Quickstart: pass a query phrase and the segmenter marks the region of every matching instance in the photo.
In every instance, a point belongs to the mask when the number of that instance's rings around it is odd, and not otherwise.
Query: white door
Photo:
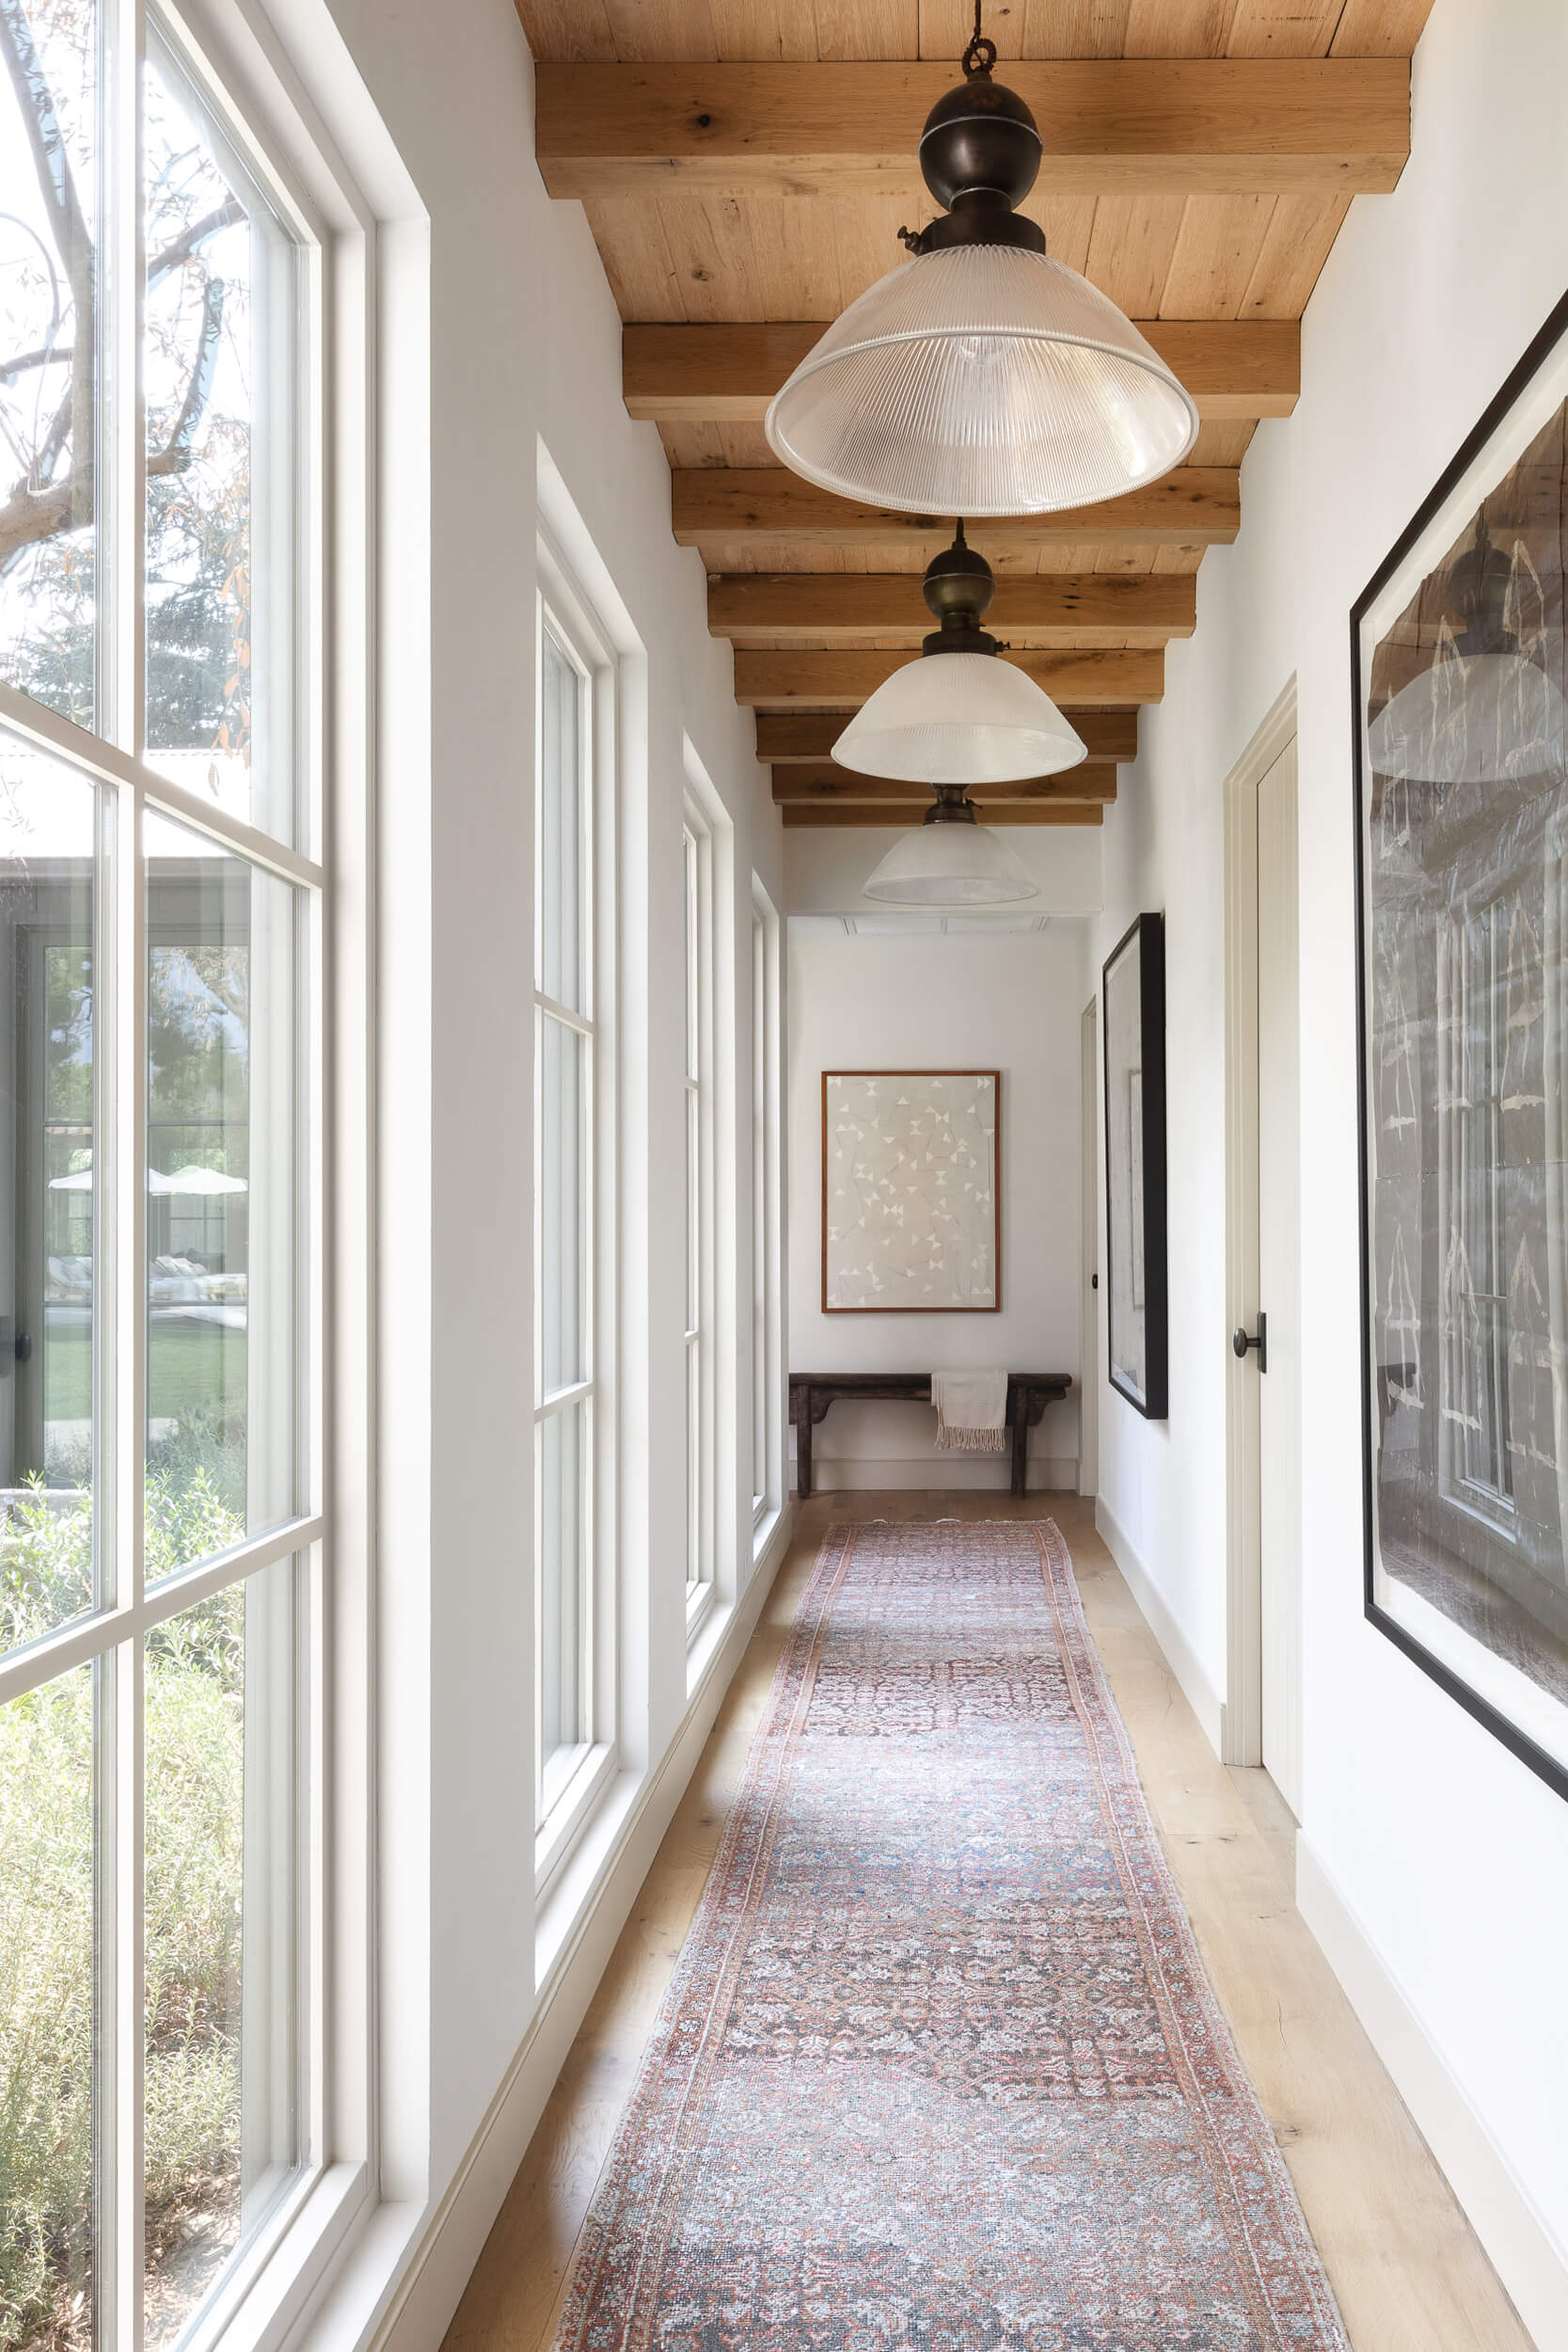
[[[1261,1696],[1262,1757],[1265,1766],[1297,1818],[1301,1812],[1301,1543],[1299,1165],[1300,1133],[1296,747],[1292,739],[1262,777],[1258,788],[1259,1303],[1266,1320],[1266,1367],[1259,1375]]]
[[[1100,1379],[1099,1245],[1099,1099],[1098,998],[1085,1007],[1081,1022],[1081,1232],[1080,1274],[1081,1306],[1078,1492],[1085,1497],[1098,1493],[1098,1410]]]

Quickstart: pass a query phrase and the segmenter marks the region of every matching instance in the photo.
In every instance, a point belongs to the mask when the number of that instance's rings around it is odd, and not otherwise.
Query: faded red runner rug
[[[1209,1986],[1079,1604],[1066,1545],[1052,1523],[942,1522],[835,1528],[821,1549],[705,1896],[583,2231],[557,2343],[563,2352],[1345,2352],[1345,2340],[1289,2177]]]

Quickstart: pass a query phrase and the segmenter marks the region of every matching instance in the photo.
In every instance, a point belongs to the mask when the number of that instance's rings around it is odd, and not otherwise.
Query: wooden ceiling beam
[[[772,798],[779,806],[899,803],[929,805],[927,788],[897,780],[863,775],[832,763],[818,765],[777,766],[772,771]],[[1087,762],[1055,775],[973,787],[973,795],[990,802],[1075,803],[1112,803],[1117,798],[1117,771],[1114,765]]]
[[[738,649],[734,655],[736,700],[742,706],[761,709],[786,709],[794,707],[854,710],[908,659],[901,652]],[[1134,706],[1161,700],[1164,685],[1164,653],[1157,650],[1127,651],[1089,650],[1006,655],[1061,706]]]
[[[784,468],[700,468],[678,469],[672,473],[672,526],[678,544],[793,539],[826,547],[918,541],[933,554],[952,538],[952,523],[946,518],[857,504],[810,484]],[[967,525],[972,543],[983,553],[1026,546],[1202,546],[1229,543],[1241,529],[1239,469],[1220,468],[1181,468],[1144,489],[1098,503],[1053,513],[986,517]]]
[[[791,574],[723,574],[708,580],[709,631],[739,644],[755,645],[782,640],[848,645],[890,641],[914,647],[938,625],[927,608],[915,575]],[[999,578],[985,628],[1019,646],[1079,646],[1100,635],[1112,646],[1158,647],[1196,628],[1196,575],[1012,574]]]
[[[784,829],[843,827],[896,831],[910,829],[924,819],[926,804],[894,805],[849,804],[811,806],[792,804],[780,809]],[[999,826],[1022,825],[1101,825],[1104,812],[1101,803],[1047,803],[976,800],[976,810],[983,822]]]
[[[845,720],[841,712],[789,708],[778,710],[758,709],[755,719],[756,755],[764,764],[818,763],[830,761],[833,745],[844,730]],[[1133,760],[1137,754],[1138,713],[1135,707],[1115,708],[1074,707],[1072,723],[1094,761]]]
[[[827,322],[727,322],[690,324],[627,324],[623,332],[623,393],[628,412],[635,418],[668,423],[761,423],[770,398],[824,331]],[[1139,329],[1166,361],[1196,402],[1204,421],[1242,421],[1288,416],[1296,405],[1300,388],[1300,328],[1297,320],[1196,321],[1145,320]]]
[[[928,108],[956,84],[953,62],[539,63],[535,70],[537,163],[554,198],[656,197],[701,193],[841,196],[868,190],[895,195],[916,183],[915,148]],[[1033,108],[1043,141],[1039,193],[1294,194],[1334,198],[1393,188],[1410,151],[1409,63],[1403,58],[1150,58],[1007,60],[1006,81]]]

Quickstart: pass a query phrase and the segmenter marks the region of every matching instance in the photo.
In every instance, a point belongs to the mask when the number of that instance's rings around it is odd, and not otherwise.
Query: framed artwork
[[[1164,917],[1140,914],[1107,960],[1102,975],[1107,1237],[1106,1293],[1108,1373],[1113,1387],[1148,1419],[1164,1419],[1168,1409]]]
[[[1357,901],[1365,1604],[1370,1621],[1558,1792],[1568,1795],[1568,679],[1564,627],[1565,532],[1568,528],[1568,303],[1564,301],[1474,429],[1357,601],[1352,618]]]
[[[824,1312],[996,1312],[1001,1307],[1000,1077],[996,1071],[824,1072],[822,1078],[822,1300]]]

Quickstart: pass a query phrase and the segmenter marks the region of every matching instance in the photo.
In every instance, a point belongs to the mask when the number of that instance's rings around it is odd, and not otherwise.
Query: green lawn
[[[245,1410],[246,1372],[246,1335],[213,1323],[153,1323],[150,1336],[149,1420],[181,1419],[197,1407],[216,1408],[227,1417],[239,1418]],[[91,1409],[90,1332],[85,1324],[45,1337],[44,1393],[46,1417],[50,1422],[88,1420]]]

